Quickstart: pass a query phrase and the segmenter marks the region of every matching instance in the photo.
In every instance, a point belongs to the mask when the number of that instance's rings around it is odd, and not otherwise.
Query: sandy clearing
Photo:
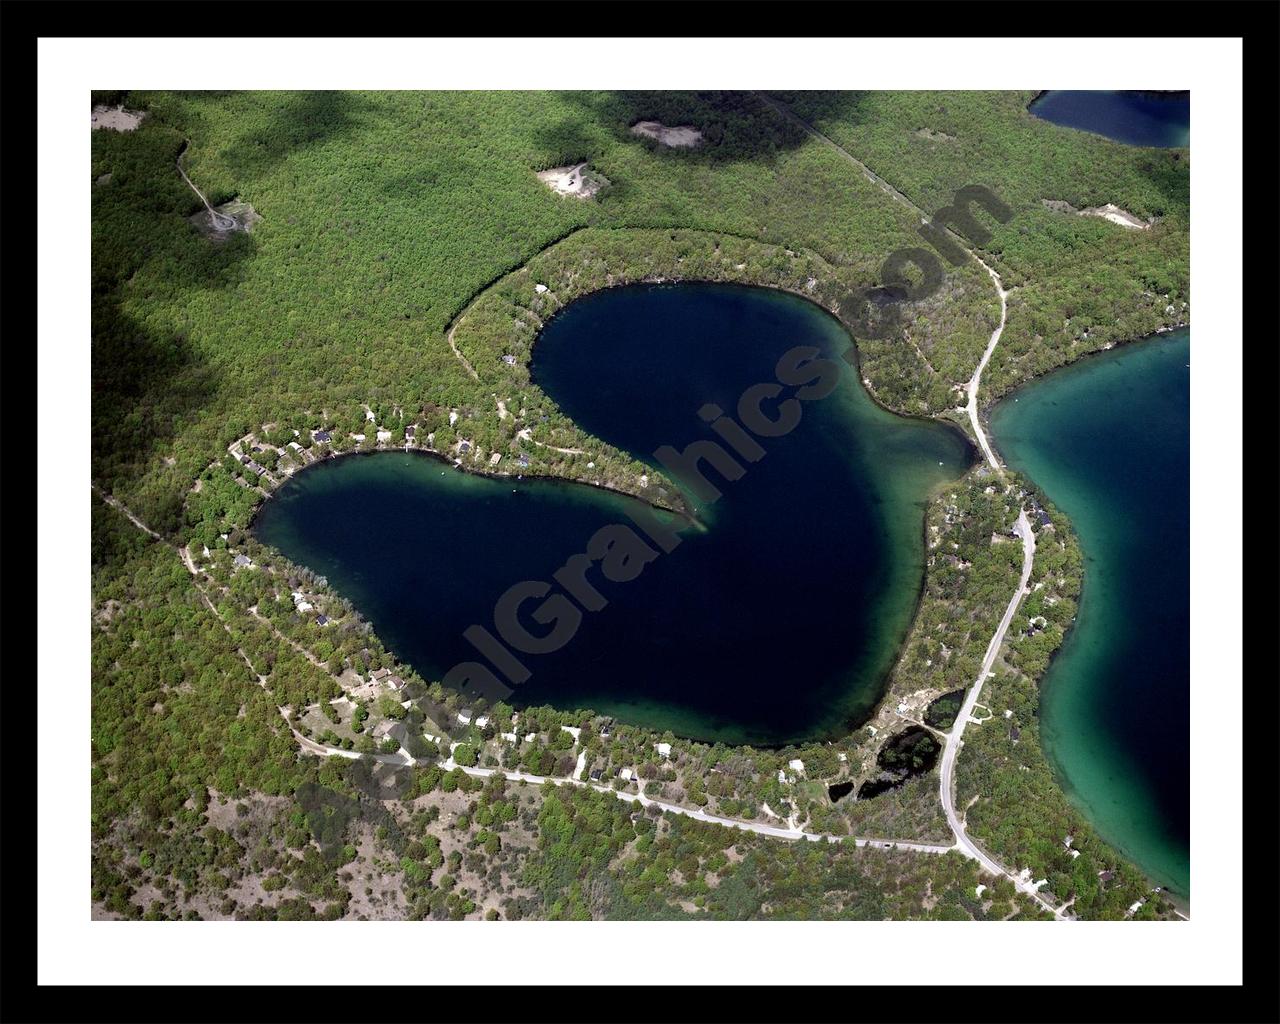
[[[1100,206],[1083,209],[1077,209],[1067,202],[1058,200],[1041,199],[1042,205],[1055,212],[1070,213],[1082,216],[1100,217],[1127,229],[1136,230],[1148,230],[1155,221],[1145,221],[1130,212],[1111,203]]]
[[[206,208],[187,218],[205,236],[215,241],[224,241],[231,235],[238,232],[248,233],[252,231],[253,225],[262,219],[251,205],[238,200],[233,200],[218,206]]]
[[[1138,230],[1148,230],[1152,224],[1142,220],[1133,214],[1113,204],[1108,203],[1103,206],[1084,209],[1079,213],[1083,216],[1091,216],[1100,217],[1126,228]]]
[[[955,141],[955,137],[951,135],[928,128],[920,128],[914,132],[919,137],[934,141]]]
[[[673,148],[688,148],[695,147],[703,141],[703,134],[695,127],[690,125],[668,126],[656,121],[641,121],[630,127],[631,134],[656,139],[660,144]]]
[[[558,193],[584,199],[591,198],[610,182],[602,176],[589,170],[588,163],[584,162],[573,166],[557,167],[538,172],[538,179]]]
[[[122,104],[114,108],[100,105],[94,107],[91,114],[91,128],[95,130],[103,128],[118,131],[132,131],[136,129],[147,114],[141,111],[127,111]]]

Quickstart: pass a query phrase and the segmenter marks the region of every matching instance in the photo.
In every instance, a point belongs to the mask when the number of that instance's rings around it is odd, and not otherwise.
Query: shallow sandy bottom
[[[669,127],[654,121],[640,121],[629,129],[633,134],[655,139],[662,145],[675,148],[687,148],[696,146],[704,139],[702,134],[695,126],[686,125]]]
[[[118,131],[134,131],[145,117],[145,112],[131,111],[126,110],[122,105],[112,108],[102,105],[94,106],[91,116],[91,128],[95,130],[103,128]]]

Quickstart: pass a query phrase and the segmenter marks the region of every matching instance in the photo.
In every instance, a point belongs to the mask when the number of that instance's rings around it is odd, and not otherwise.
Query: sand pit
[[[201,234],[216,242],[224,241],[234,234],[251,232],[253,225],[262,219],[249,204],[236,200],[215,207],[202,210],[188,218]]]
[[[1082,216],[1100,217],[1127,229],[1136,230],[1148,230],[1155,221],[1144,221],[1133,214],[1115,205],[1111,204],[1079,210],[1066,201],[1042,199],[1042,205],[1055,212],[1070,213]]]
[[[635,135],[653,138],[661,144],[673,148],[688,148],[696,146],[703,140],[703,135],[697,128],[687,125],[670,127],[654,121],[641,121],[630,127],[630,131]]]
[[[1142,220],[1133,214],[1110,203],[1103,206],[1085,209],[1079,212],[1083,216],[1093,216],[1100,217],[1126,228],[1141,230],[1150,229],[1151,223]]]
[[[122,104],[114,108],[100,105],[94,107],[91,114],[91,128],[95,130],[103,128],[118,131],[132,131],[136,129],[146,115],[140,111],[127,111]]]
[[[574,166],[558,167],[538,172],[538,179],[558,193],[585,199],[590,198],[610,183],[603,176],[589,170],[586,162]]]

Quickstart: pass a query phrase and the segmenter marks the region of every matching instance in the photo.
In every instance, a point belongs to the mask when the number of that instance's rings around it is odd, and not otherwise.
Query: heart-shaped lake
[[[531,675],[507,699],[513,704],[587,708],[694,738],[769,745],[836,735],[872,712],[910,623],[924,574],[923,508],[931,492],[969,467],[973,450],[958,429],[890,414],[873,402],[843,357],[852,340],[828,313],[794,294],[736,286],[684,284],[608,289],[574,302],[547,324],[533,351],[533,378],[580,427],[658,467],[654,451],[707,438],[731,449],[698,414],[711,402],[735,418],[741,397],[756,384],[775,381],[779,358],[797,346],[812,346],[839,368],[833,392],[803,404],[800,423],[780,437],[753,436],[764,455],[736,459],[744,472],[734,481],[707,470],[723,497],[692,502],[702,524],[681,530],[679,545],[650,559],[632,580],[610,582],[595,568],[589,578],[608,604],[584,611],[573,638],[552,653],[518,655]],[[455,663],[484,660],[462,633],[476,623],[495,633],[495,602],[514,584],[526,580],[554,582],[553,575],[607,523],[628,524],[645,508],[635,499],[580,484],[466,474],[421,453],[387,452],[324,462],[292,477],[263,508],[254,527],[258,538],[326,578],[368,618],[388,648],[428,679],[440,679]],[[779,419],[791,386],[763,403],[769,417]],[[524,605],[532,634],[546,634],[533,617],[539,602]]]

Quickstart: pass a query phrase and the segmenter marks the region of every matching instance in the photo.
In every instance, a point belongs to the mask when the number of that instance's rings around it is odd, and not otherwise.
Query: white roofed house
[[[660,742],[654,745],[660,757],[665,758],[669,758],[671,754],[671,747],[670,743]]]

